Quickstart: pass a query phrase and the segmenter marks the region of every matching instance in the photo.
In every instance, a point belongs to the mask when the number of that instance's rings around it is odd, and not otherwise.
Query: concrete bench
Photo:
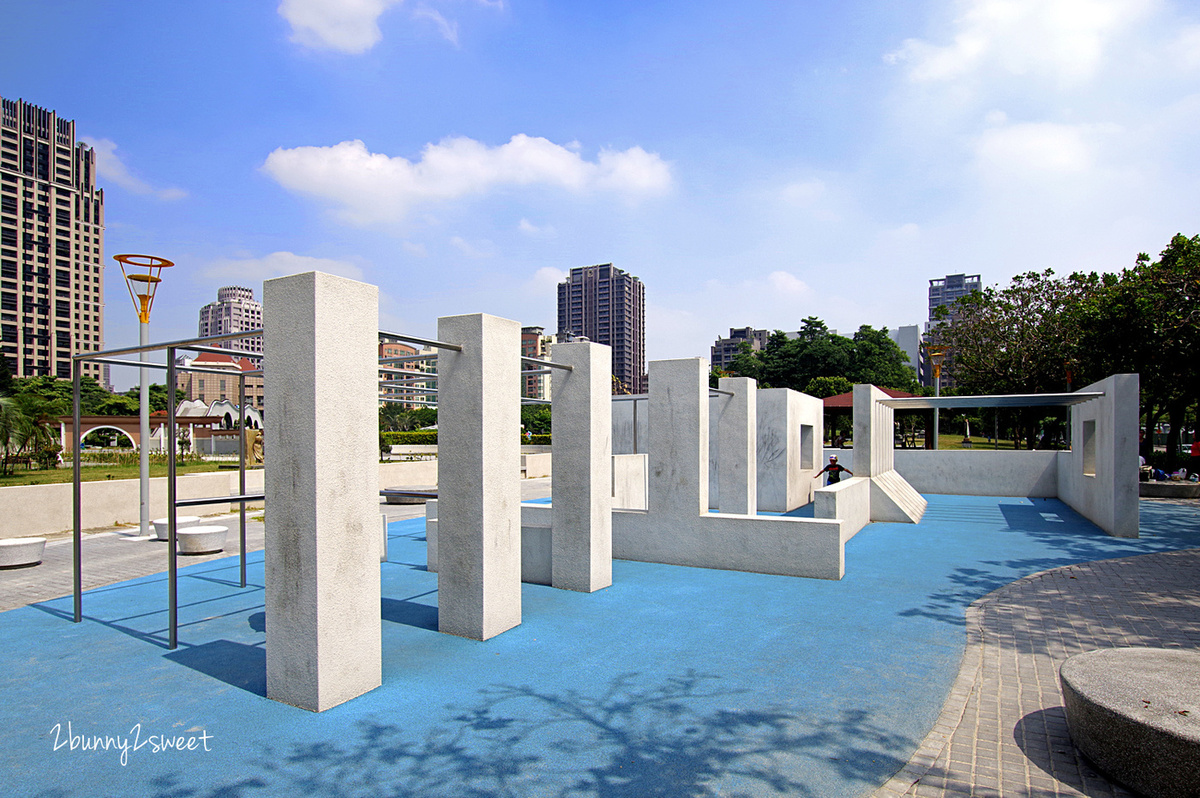
[[[404,505],[423,504],[430,499],[437,499],[437,486],[409,488],[388,488],[380,491],[380,495],[386,498],[386,504],[399,504]]]
[[[0,568],[13,568],[36,565],[41,562],[46,542],[46,538],[36,537],[0,539]]]
[[[214,553],[222,551],[224,546],[228,528],[223,526],[206,525],[204,526],[195,526],[184,529],[177,529],[177,535],[178,553],[186,555],[196,555]]]
[[[1157,498],[1200,498],[1200,483],[1172,480],[1174,481],[1153,481],[1139,482],[1139,496]]]
[[[1117,781],[1150,798],[1195,796],[1200,780],[1200,652],[1182,649],[1118,648],[1091,651],[1067,658],[1059,670],[1069,733],[1075,746],[1100,770]]]
[[[158,540],[168,540],[169,534],[169,518],[162,518],[151,521]],[[195,516],[177,516],[177,530],[197,526],[200,522],[200,518]]]

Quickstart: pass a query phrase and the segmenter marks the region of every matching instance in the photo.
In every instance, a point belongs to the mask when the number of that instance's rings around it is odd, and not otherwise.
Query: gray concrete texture
[[[1150,798],[1189,798],[1200,793],[1200,652],[1157,648],[1119,647],[1091,651],[1069,657],[1059,669],[1068,729],[1075,747],[1108,776]]]
[[[749,377],[719,378],[718,388],[733,395],[718,394],[718,460],[719,508],[722,513],[753,515],[757,513],[757,382]]]
[[[609,346],[588,342],[554,344],[551,350],[552,362],[572,366],[571,372],[556,368],[552,376],[552,394],[555,398],[555,411],[552,415],[555,467],[559,477],[554,483],[552,498],[552,586],[588,593],[612,585],[612,403],[610,388],[612,354]]]
[[[266,500],[265,575],[267,690],[269,698],[314,711],[323,711],[381,685],[381,646],[377,437],[377,287],[316,271],[264,281],[264,389],[272,398],[272,412],[265,417],[265,448],[270,454],[264,471]]]
[[[461,352],[441,348],[438,357],[439,396],[438,621],[441,632],[484,641],[521,623],[520,422],[520,323],[481,313],[439,318],[438,339],[463,346]]]

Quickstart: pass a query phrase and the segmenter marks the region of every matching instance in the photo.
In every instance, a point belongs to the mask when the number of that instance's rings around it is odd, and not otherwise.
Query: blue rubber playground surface
[[[392,523],[389,561],[383,565],[383,687],[324,713],[312,713],[266,700],[262,553],[250,556],[250,588],[238,588],[236,557],[180,569],[180,647],[166,649],[166,581],[162,574],[91,591],[84,596],[85,622],[73,625],[69,597],[0,614],[0,790],[4,795],[223,798],[284,795],[609,798],[615,796],[858,796],[871,792],[907,761],[940,712],[965,647],[963,608],[977,598],[1028,573],[1077,562],[1200,546],[1200,514],[1193,508],[1143,502],[1141,540],[1110,539],[1057,500],[933,496],[921,525],[871,524],[847,545],[845,579],[835,582],[615,561],[613,587],[590,595],[525,584],[522,625],[482,644],[436,632],[437,579],[425,569],[424,519]]]

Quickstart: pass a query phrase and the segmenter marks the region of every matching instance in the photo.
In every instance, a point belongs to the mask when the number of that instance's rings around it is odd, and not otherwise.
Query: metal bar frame
[[[130,347],[87,353],[82,353],[71,356],[73,360],[88,361],[98,358],[140,353],[144,351],[149,352],[164,349],[185,349],[193,351],[208,351],[204,348],[209,344],[244,338],[261,337],[262,329],[168,342],[148,344],[144,346]],[[244,353],[233,350],[211,347],[211,351],[224,354],[242,354],[252,357],[261,357],[261,353]]]
[[[527,356],[521,356],[520,359],[522,363],[563,370],[568,371],[573,371],[573,366],[569,364],[560,363]]]
[[[239,494],[244,495],[246,491],[246,438],[245,434],[246,420],[246,381],[244,375],[239,374]],[[246,563],[246,507],[243,501],[239,506],[239,527],[240,561],[239,565],[240,585],[243,589],[247,586]]]
[[[74,622],[79,623],[82,619],[82,590],[81,565],[82,553],[81,548],[82,530],[81,475],[81,439],[80,435],[81,419],[81,387],[82,363],[74,360],[72,380],[73,400],[73,487],[72,495],[73,505],[73,576]]]
[[[378,361],[380,364],[384,364],[408,362],[428,360],[437,360],[437,354],[419,355],[397,356],[393,357],[379,358]]]
[[[381,330],[378,334],[382,338],[387,338],[396,341],[419,344],[423,346],[461,352],[462,346],[455,344],[419,337],[399,334]]]
[[[168,646],[170,650],[176,649],[178,644],[177,552],[176,461],[176,417],[173,411],[168,413],[167,433],[168,439],[168,480],[167,484],[168,496],[168,565],[169,639]],[[175,346],[168,346],[166,351],[168,368],[167,380],[168,397],[173,398],[173,391],[176,384]]]

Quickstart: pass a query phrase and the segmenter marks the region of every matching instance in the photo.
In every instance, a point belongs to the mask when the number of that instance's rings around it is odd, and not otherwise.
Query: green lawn
[[[73,480],[73,469],[69,463],[62,467],[46,470],[29,470],[19,467],[15,474],[0,475],[0,487],[41,484],[67,483]],[[118,465],[96,464],[98,465],[84,465],[81,470],[81,477],[83,481],[134,479],[139,478],[139,469],[137,465],[122,466]],[[220,465],[214,461],[196,464],[180,465],[177,469],[178,474],[187,474],[217,471]],[[150,465],[150,477],[167,477],[167,464],[161,465]]]

